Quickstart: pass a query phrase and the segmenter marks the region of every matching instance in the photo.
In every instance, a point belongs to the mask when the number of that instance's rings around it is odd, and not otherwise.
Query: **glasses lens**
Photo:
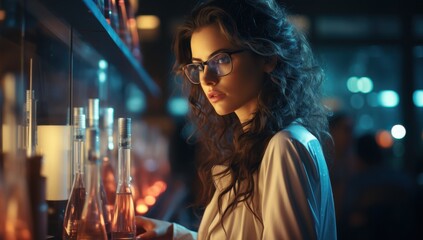
[[[187,77],[192,83],[196,84],[200,82],[199,79],[199,74],[202,69],[202,66],[199,64],[189,64],[185,66],[184,72]]]
[[[232,64],[230,55],[227,53],[218,53],[212,57],[205,63],[207,66],[209,71],[215,74],[219,77],[227,75],[232,72]],[[204,69],[203,70],[203,65],[198,63],[193,63],[191,64],[187,64],[184,69],[184,72],[187,77],[192,83],[196,84],[200,83],[200,74]]]
[[[213,71],[217,76],[224,76],[228,74],[232,71],[232,66],[231,57],[226,53],[219,53],[208,60],[208,66],[212,72]]]

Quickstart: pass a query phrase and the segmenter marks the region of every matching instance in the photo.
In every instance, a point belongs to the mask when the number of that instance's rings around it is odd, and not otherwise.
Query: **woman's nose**
[[[218,81],[219,79],[214,71],[209,68],[210,67],[206,65],[204,68],[203,75],[204,76],[200,76],[202,81],[207,85],[215,85]]]

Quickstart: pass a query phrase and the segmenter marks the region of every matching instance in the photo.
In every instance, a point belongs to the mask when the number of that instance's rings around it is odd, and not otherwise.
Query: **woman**
[[[326,163],[320,143],[328,142],[327,121],[325,108],[321,104],[319,89],[323,78],[322,72],[315,62],[308,44],[302,35],[294,29],[283,10],[272,0],[217,0],[205,2],[197,6],[178,32],[175,43],[178,70],[185,76],[189,98],[191,119],[197,127],[197,137],[207,154],[202,154],[198,169],[203,188],[202,202],[206,208],[197,234],[177,224],[157,220],[138,217],[138,223],[146,232],[140,235],[141,239],[330,239],[336,239],[336,232],[332,192]]]

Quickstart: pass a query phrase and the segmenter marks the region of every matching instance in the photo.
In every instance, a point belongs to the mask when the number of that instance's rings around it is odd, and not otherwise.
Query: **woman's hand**
[[[143,239],[160,240],[172,240],[173,236],[173,224],[169,222],[153,219],[140,216],[136,216],[137,234],[137,238],[135,239],[140,239],[145,240]]]

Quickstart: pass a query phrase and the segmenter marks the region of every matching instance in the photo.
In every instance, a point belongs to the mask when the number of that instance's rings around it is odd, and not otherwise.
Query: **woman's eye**
[[[203,69],[202,65],[200,64],[195,64],[195,69],[198,70],[202,71]]]
[[[219,56],[216,60],[215,62],[218,64],[224,64],[229,63],[229,58],[226,56]]]

